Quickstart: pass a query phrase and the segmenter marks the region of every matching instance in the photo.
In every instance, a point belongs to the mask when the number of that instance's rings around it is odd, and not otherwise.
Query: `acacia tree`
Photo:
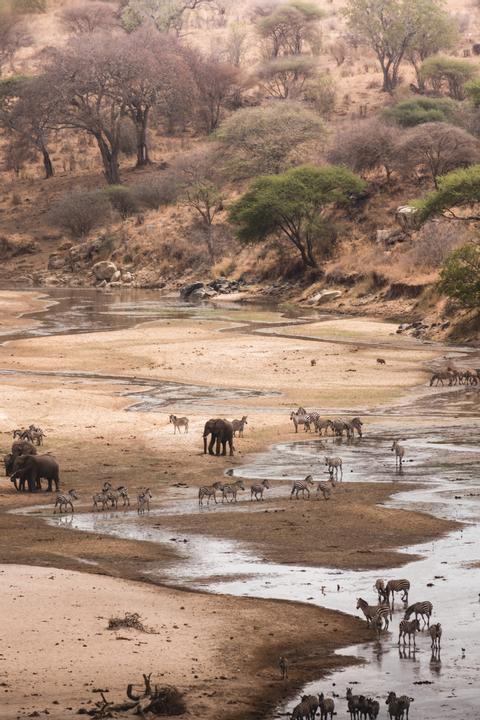
[[[480,245],[476,243],[469,243],[453,251],[444,263],[440,273],[440,280],[438,284],[438,289],[447,296],[458,301],[465,307],[478,309],[480,305]]]
[[[416,61],[419,55],[429,51],[430,43],[440,42],[439,36],[432,32],[431,22],[447,23],[447,17],[436,0],[348,0],[344,13],[350,30],[359,41],[369,46],[375,52],[383,74],[383,91],[392,92],[398,84],[400,66],[407,54]]]
[[[407,131],[397,145],[396,150],[399,161],[407,175],[419,168],[430,175],[436,188],[438,188],[438,177],[456,168],[471,165],[480,159],[480,145],[477,139],[464,130],[446,123],[435,122],[422,124]]]
[[[466,61],[448,57],[435,56],[426,59],[423,63],[420,69],[420,75],[425,86],[429,87],[437,94],[446,94],[454,100],[464,100],[466,93],[466,85],[470,81],[477,75],[477,68]]]
[[[437,179],[437,190],[428,194],[424,199],[412,201],[409,204],[416,209],[416,216],[419,222],[423,222],[437,215],[442,215],[448,218],[472,220],[476,221],[480,220],[478,211],[473,210],[480,202],[480,164],[455,170]],[[471,208],[470,213],[457,215],[457,209],[467,207]]]
[[[0,4],[0,76],[4,67],[8,62],[12,70],[14,56],[20,48],[27,46],[33,41],[28,29],[28,26],[24,19],[10,9]]]
[[[319,21],[324,15],[315,4],[301,0],[294,0],[290,2],[256,7],[256,27],[259,35],[265,43],[267,57],[274,58],[284,55],[300,55],[307,51],[315,53],[320,49],[321,37],[319,27]]]
[[[118,40],[124,61],[126,75],[123,89],[125,101],[125,110],[135,127],[137,150],[137,167],[142,167],[149,163],[147,132],[151,111],[155,109],[157,120],[165,119],[169,132],[173,131],[175,121],[181,122],[187,112],[191,111],[196,91],[191,71],[182,50],[173,38],[156,33],[154,35],[146,29],[142,28]]]
[[[230,209],[229,216],[230,222],[237,226],[239,239],[245,243],[257,243],[275,237],[283,237],[293,244],[300,254],[305,268],[317,268],[318,262],[314,247],[326,235],[330,237],[332,222],[330,212],[333,207],[350,203],[363,192],[365,186],[362,180],[344,167],[330,166],[317,167],[306,165],[291,169],[282,175],[261,177],[254,181],[251,187]]]
[[[55,51],[48,62],[42,81],[50,88],[57,101],[55,124],[60,129],[69,129],[85,132],[94,137],[99,149],[107,182],[111,184],[120,184],[119,166],[118,162],[121,142],[122,121],[126,114],[125,82],[129,80],[131,74],[117,39],[108,34],[98,33],[74,38],[67,47]]]
[[[3,127],[11,136],[18,147],[27,146],[35,153],[40,153],[43,163],[46,180],[54,175],[54,170],[49,151],[49,142],[57,107],[57,100],[55,94],[52,94],[50,86],[45,83],[43,78],[35,79],[17,78],[8,83],[9,88],[4,91],[0,100],[0,122]]]
[[[314,75],[316,68],[316,64],[313,58],[302,56],[282,56],[264,63],[259,69],[258,74],[263,87],[269,96],[281,99],[294,98],[298,98],[305,86],[308,80]]]
[[[221,7],[217,0],[126,0],[121,15],[123,27],[128,31],[132,31],[144,23],[153,23],[159,32],[173,32],[179,35],[189,14],[206,5]]]
[[[417,10],[421,15],[421,20],[415,34],[414,40],[407,48],[405,56],[414,68],[416,75],[418,87],[422,93],[425,89],[425,84],[421,69],[422,64],[426,59],[442,50],[446,50],[453,47],[458,37],[458,29],[452,17],[439,5],[433,3],[425,2],[418,6]]]
[[[224,169],[227,175],[234,179],[249,177],[263,173],[278,173],[288,168],[294,158],[296,162],[302,157],[301,150],[309,143],[322,140],[325,133],[325,127],[318,115],[304,108],[300,103],[285,101],[280,104],[272,103],[261,107],[241,109],[226,119],[215,135],[221,143]]]

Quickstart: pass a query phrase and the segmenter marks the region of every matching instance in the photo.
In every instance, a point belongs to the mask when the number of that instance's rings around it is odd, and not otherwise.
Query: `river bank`
[[[221,308],[174,312],[152,322],[116,330],[14,340],[0,347],[0,367],[12,371],[0,378],[0,400],[4,408],[1,441],[4,450],[9,449],[9,429],[35,421],[47,431],[46,450],[54,452],[61,464],[63,488],[75,487],[80,495],[77,512],[91,508],[90,497],[106,480],[128,486],[133,496],[136,486],[150,485],[156,505],[196,498],[197,486],[221,479],[226,468],[240,469],[246,460],[279,440],[297,439],[288,420],[289,410],[300,405],[319,408],[325,414],[351,411],[359,415],[372,408],[398,403],[412,388],[426,381],[426,368],[440,350],[394,337],[394,328],[361,318],[338,324],[331,341],[278,337],[263,331],[283,322],[281,316],[269,310]],[[248,605],[262,619],[240,638],[248,623],[237,626],[232,661],[243,673],[238,685],[231,679],[228,700],[216,689],[215,701],[206,709],[193,700],[197,718],[224,718],[228,701],[228,717],[253,718],[306,681],[345,661],[331,654],[333,649],[366,639],[364,625],[353,618],[302,605],[282,605],[266,608],[260,601],[235,598],[225,621],[243,614]],[[173,541],[170,546],[113,537],[46,525],[40,517],[6,514],[5,510],[52,502],[48,496],[18,496],[7,481],[1,484],[0,536],[10,539],[0,548],[0,562],[39,565],[114,576],[128,588],[130,581],[143,579],[152,567],[174,568],[179,554]],[[391,481],[373,488],[345,482],[343,498],[328,508],[332,535],[327,544],[345,543],[310,555],[310,563],[337,566],[345,550],[344,568],[385,567],[405,561],[405,556],[395,557],[397,547],[439,536],[455,526],[451,521],[379,506],[398,486]],[[244,508],[249,520],[232,521],[226,514],[190,515],[187,521],[213,535],[257,543],[260,535],[264,553],[281,562],[295,562],[315,528],[322,504],[308,506],[313,528],[301,519],[307,505],[279,500],[284,521],[293,523],[292,535],[300,537],[297,548],[289,546],[282,557],[277,546],[285,545],[283,529],[268,515]],[[245,438],[237,440],[235,458],[214,458],[201,454],[201,429],[206,418],[217,415],[231,417],[249,415]],[[141,395],[149,394],[148,381],[182,383],[182,394],[169,393],[168,404],[157,403],[151,412],[124,412],[138,401],[138,377],[145,380]],[[294,661],[290,685],[280,688],[275,677],[279,651],[290,653]],[[174,436],[168,414],[187,414],[190,420],[190,434]],[[180,684],[193,698],[200,684],[210,693],[211,678],[199,676],[193,683],[178,678]],[[217,597],[194,594],[206,615],[216,614]],[[353,543],[367,523],[367,553],[353,553]],[[219,676],[228,656],[223,645],[215,645],[216,672]],[[377,365],[378,344],[389,343],[387,366]],[[402,434],[404,418],[391,420],[391,431]],[[112,676],[108,686],[123,694],[124,685]],[[374,418],[366,418],[366,436],[374,425]],[[159,519],[164,528],[174,527],[174,521]],[[237,387],[247,392],[242,397],[231,393]],[[197,391],[205,384],[210,390],[206,395]],[[281,622],[281,626],[272,628],[272,617]],[[208,625],[202,640],[208,644]]]

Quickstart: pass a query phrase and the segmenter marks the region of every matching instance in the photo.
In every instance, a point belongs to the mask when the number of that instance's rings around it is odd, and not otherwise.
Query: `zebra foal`
[[[174,435],[178,430],[179,434],[182,426],[184,428],[184,432],[188,434],[188,429],[189,421],[187,417],[178,417],[173,414],[169,416],[169,423],[174,424]]]
[[[442,628],[440,623],[436,623],[429,627],[429,634],[431,638],[431,646],[432,652],[438,651],[439,652],[441,648],[441,644]]]
[[[338,457],[325,457],[325,464],[327,467],[329,473],[332,477],[335,471],[335,479],[338,480],[338,472],[340,469],[340,479],[343,480],[343,468],[342,459]]]
[[[144,514],[147,509],[148,513],[150,510],[150,499],[153,497],[149,488],[142,488],[137,495],[137,510],[139,515]]]
[[[290,499],[292,499],[295,492],[295,497],[298,501],[299,492],[303,492],[301,493],[304,500],[306,491],[308,498],[310,498],[310,491],[309,487],[314,485],[313,479],[311,475],[307,475],[304,480],[295,480],[293,483],[290,495]]]
[[[404,619],[400,622],[399,627],[399,634],[398,645],[402,644],[401,643],[401,639],[403,638],[403,644],[406,645],[406,638],[408,635],[408,643],[410,647],[411,641],[411,637],[413,634],[413,641],[414,647],[416,644],[416,632],[420,630],[420,621],[416,618],[410,621]]]
[[[244,484],[242,480],[238,480],[233,483],[224,484],[222,492],[222,504],[225,499],[229,503],[228,496],[231,495],[231,499],[230,502],[237,502],[237,494],[239,490],[245,491]]]

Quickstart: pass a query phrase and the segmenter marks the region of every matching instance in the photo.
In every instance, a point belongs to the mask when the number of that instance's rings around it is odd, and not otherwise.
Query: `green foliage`
[[[121,185],[111,185],[103,190],[104,195],[109,201],[113,208],[117,210],[122,218],[124,219],[138,212],[138,206],[134,196],[129,188]]]
[[[442,268],[438,288],[442,293],[459,302],[466,307],[480,309],[480,244],[469,243],[454,251],[447,259]]]
[[[393,120],[399,125],[403,127],[411,127],[430,122],[448,122],[454,114],[456,109],[456,104],[449,98],[440,98],[416,97],[398,103],[384,112],[385,117]]]
[[[480,165],[476,164],[467,168],[455,170],[437,179],[438,189],[427,195],[424,199],[415,201],[410,204],[417,208],[419,221],[423,222],[433,216],[448,212],[452,215],[452,209],[458,207],[480,203]]]
[[[313,54],[317,54],[320,48],[320,34],[318,28],[318,22],[323,16],[322,11],[312,3],[301,0],[295,0],[274,6],[266,11],[258,10],[257,29],[259,34],[268,44],[268,54],[273,58],[283,55],[301,55],[307,47]]]
[[[238,227],[238,238],[245,243],[257,243],[275,236],[287,238],[299,251],[305,267],[317,267],[314,246],[320,244],[325,237],[330,237],[331,222],[328,218],[327,209],[334,205],[346,205],[363,192],[365,185],[361,179],[346,168],[337,166],[325,166],[319,167],[304,165],[290,170],[281,175],[260,177],[255,180],[249,190],[229,209],[229,220]]]
[[[300,103],[285,101],[281,103],[274,103],[260,107],[241,109],[229,117],[220,127],[216,134],[224,148],[224,163],[226,173],[233,179],[253,176],[264,173],[278,173],[287,168],[291,162],[292,156],[299,153],[302,146],[309,142],[321,139],[325,133],[324,124],[317,114],[304,108]]]
[[[303,90],[305,83],[314,73],[316,68],[316,61],[312,58],[307,56],[293,55],[284,55],[270,60],[263,64],[259,70],[259,77],[265,89],[270,96],[281,99],[294,98],[298,98],[299,93]]]
[[[41,13],[45,12],[46,8],[46,0],[12,0],[12,7],[13,11],[22,14],[26,14]]]
[[[472,102],[475,108],[480,107],[480,79],[473,79],[464,85],[464,89],[467,95]]]
[[[465,84],[474,78],[477,73],[477,68],[473,65],[466,61],[448,57],[435,56],[426,59],[423,63],[420,69],[420,76],[425,84],[431,88],[436,94],[446,94],[455,100],[463,100],[465,97]]]

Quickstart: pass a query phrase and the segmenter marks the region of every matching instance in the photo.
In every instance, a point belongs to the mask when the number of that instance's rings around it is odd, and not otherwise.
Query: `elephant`
[[[214,454],[213,449],[214,444],[216,443],[215,455],[220,455],[220,445],[222,445],[222,455],[226,455],[226,447],[228,442],[231,457],[234,453],[233,438],[233,424],[226,420],[217,418],[215,419],[211,419],[205,423],[203,434],[204,446],[204,454],[207,454],[207,439],[208,435],[212,435],[208,447],[208,452],[212,455]]]
[[[10,476],[13,472],[15,459],[19,456],[26,455],[36,455],[37,451],[36,447],[28,441],[21,440],[19,441],[14,441],[10,453],[4,456],[3,461],[4,459],[5,472],[6,476]]]
[[[25,491],[25,481],[27,481],[29,492],[35,492],[41,489],[41,478],[48,480],[47,492],[52,492],[52,482],[55,482],[55,490],[58,491],[60,482],[59,473],[59,467],[58,463],[54,457],[50,455],[24,455],[15,457],[13,465],[13,472],[10,479],[14,483],[17,490]],[[19,482],[17,486],[17,478]]]

